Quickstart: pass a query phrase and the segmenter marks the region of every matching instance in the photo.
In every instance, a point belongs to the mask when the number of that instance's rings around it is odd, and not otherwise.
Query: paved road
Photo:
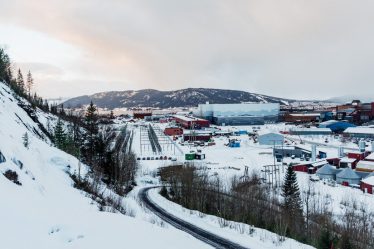
[[[158,187],[147,187],[149,188],[144,188],[140,190],[139,195],[140,200],[144,203],[147,208],[163,220],[168,223],[180,230],[181,230],[190,234],[196,238],[216,248],[238,249],[247,249],[247,248],[239,245],[226,239],[205,230],[198,227],[175,216],[169,213],[164,209],[159,206],[150,199],[148,195],[149,190]]]

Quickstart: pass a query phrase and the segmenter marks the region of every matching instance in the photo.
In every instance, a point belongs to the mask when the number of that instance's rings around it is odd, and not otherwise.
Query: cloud
[[[101,82],[101,89],[132,89],[147,88],[174,89],[186,87],[210,87],[240,89],[283,97],[302,98],[324,98],[353,92],[359,94],[374,90],[374,73],[372,69],[374,52],[371,48],[374,41],[374,34],[371,27],[374,21],[374,17],[371,12],[374,6],[374,1],[364,0],[359,2],[350,0],[283,1],[269,0],[232,1],[208,0],[175,1],[171,0],[81,1],[40,0],[36,2],[21,0],[10,1],[0,0],[0,23],[15,25],[40,32],[75,47],[81,54],[71,62],[62,62],[56,66],[63,69],[66,78],[70,73],[75,76],[63,81],[78,82],[71,86],[83,94],[98,88],[92,86],[92,82]]]

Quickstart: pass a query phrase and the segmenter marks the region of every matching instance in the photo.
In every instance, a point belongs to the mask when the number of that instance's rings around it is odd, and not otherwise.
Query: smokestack
[[[360,142],[359,140],[359,149],[361,153],[365,152],[365,141],[361,140]]]
[[[317,146],[314,144],[312,144],[312,159],[311,157],[313,163],[314,162],[316,161],[316,152],[317,148],[316,150]]]

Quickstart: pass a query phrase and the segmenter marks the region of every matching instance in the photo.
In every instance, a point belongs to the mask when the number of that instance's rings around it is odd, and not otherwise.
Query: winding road
[[[188,233],[198,239],[216,248],[238,249],[249,249],[231,241],[221,237],[196,226],[177,217],[169,213],[164,209],[155,203],[149,198],[148,191],[157,187],[149,187],[139,190],[139,197],[146,207],[160,218],[171,225],[178,229]]]

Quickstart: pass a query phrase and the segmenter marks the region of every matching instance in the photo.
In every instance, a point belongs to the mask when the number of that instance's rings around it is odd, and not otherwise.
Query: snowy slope
[[[175,229],[170,228],[166,229],[141,220],[118,214],[103,212],[99,212],[97,206],[80,191],[72,187],[72,181],[66,172],[74,172],[78,166],[77,159],[51,146],[47,138],[42,139],[37,133],[42,133],[37,124],[33,122],[26,112],[17,105],[17,100],[12,96],[11,91],[6,85],[0,82],[0,150],[7,161],[0,163],[0,248],[5,249],[44,248],[48,249],[69,248],[109,248],[113,247],[134,248],[174,248],[177,243],[179,248],[209,248],[205,244]],[[10,169],[18,174],[18,181],[23,185],[18,185],[6,178],[3,173]],[[27,132],[29,136],[30,144],[28,149],[24,147],[22,137]],[[46,114],[39,112],[38,117]]]
[[[147,89],[136,91],[119,91],[98,93],[88,96],[81,96],[70,99],[64,102],[65,107],[78,107],[89,104],[91,100],[100,108],[112,108],[147,107],[163,108],[176,107],[189,107],[208,102],[213,103],[240,103],[244,102],[265,103],[275,103],[288,104],[295,100],[290,100],[242,91],[204,88],[189,88],[172,91],[160,91],[152,89]]]

